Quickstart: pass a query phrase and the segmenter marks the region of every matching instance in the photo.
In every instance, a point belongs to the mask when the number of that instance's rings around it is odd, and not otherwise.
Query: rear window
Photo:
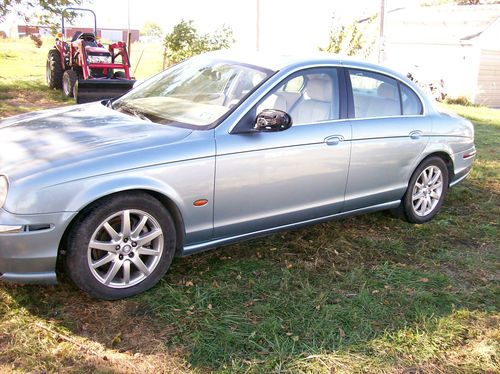
[[[400,83],[401,94],[402,104],[403,115],[417,115],[422,114],[422,105],[418,97],[415,92],[405,85]]]
[[[386,117],[406,115],[420,115],[423,111],[422,103],[416,93],[409,87],[395,79],[382,74],[355,69],[349,69],[349,76],[351,84],[354,106],[354,118],[369,118]]]

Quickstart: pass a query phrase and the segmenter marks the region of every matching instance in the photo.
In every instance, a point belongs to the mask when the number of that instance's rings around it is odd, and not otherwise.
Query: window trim
[[[246,128],[244,122],[248,122],[248,117],[259,104],[263,100],[272,92],[277,88],[285,83],[298,76],[307,74],[305,72],[312,70],[330,69],[334,69],[337,71],[337,75],[339,95],[339,118],[319,121],[312,123],[296,124],[292,124],[292,126],[312,125],[340,121],[344,121],[348,119],[347,113],[348,95],[347,87],[344,72],[343,66],[337,65],[321,65],[319,66],[309,66],[298,69],[291,72],[275,84],[256,100],[252,105],[236,122],[229,130],[228,133],[231,134],[240,133],[241,128]],[[328,71],[328,75],[333,76]]]
[[[367,68],[361,68],[356,66],[344,65],[344,76],[346,81],[347,87],[348,115],[348,120],[359,120],[392,118],[396,118],[405,117],[403,118],[418,117],[425,116],[425,107],[421,95],[413,89],[407,84],[403,82],[397,77],[373,69]],[[400,103],[400,114],[393,116],[362,117],[355,118],[355,114],[353,92],[352,85],[350,77],[349,70],[365,71],[369,73],[381,75],[391,79],[395,80],[398,86],[399,99]],[[401,89],[400,86],[402,84],[404,85],[415,94],[420,103],[421,109],[420,114],[404,115],[403,113]]]

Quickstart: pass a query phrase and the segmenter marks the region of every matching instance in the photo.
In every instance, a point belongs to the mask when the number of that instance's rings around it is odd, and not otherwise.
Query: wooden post
[[[256,51],[259,51],[260,47],[260,0],[256,0]]]
[[[379,63],[383,62],[384,59],[385,61],[385,36],[384,32],[385,20],[385,15],[386,11],[385,10],[386,0],[381,0],[380,17],[379,49],[378,60]]]

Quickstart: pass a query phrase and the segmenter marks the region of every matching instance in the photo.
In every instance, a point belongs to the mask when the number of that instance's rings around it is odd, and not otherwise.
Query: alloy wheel
[[[160,261],[163,252],[164,242],[164,236],[160,225],[154,217],[142,210],[123,210],[105,219],[94,232],[88,245],[87,262],[92,274],[100,283],[112,288],[125,288],[133,286],[143,281],[152,273]]]
[[[415,214],[422,217],[428,215],[435,209],[439,202],[443,191],[443,177],[440,168],[434,165],[430,165],[421,172],[414,185],[412,193],[412,204]]]

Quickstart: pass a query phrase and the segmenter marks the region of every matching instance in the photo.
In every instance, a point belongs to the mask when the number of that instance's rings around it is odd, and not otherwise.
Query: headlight
[[[0,208],[2,208],[7,196],[8,186],[8,182],[6,177],[1,175],[0,176]]]
[[[89,64],[98,63],[107,63],[105,64],[111,63],[111,56],[105,56],[89,55],[88,58],[88,62]]]

